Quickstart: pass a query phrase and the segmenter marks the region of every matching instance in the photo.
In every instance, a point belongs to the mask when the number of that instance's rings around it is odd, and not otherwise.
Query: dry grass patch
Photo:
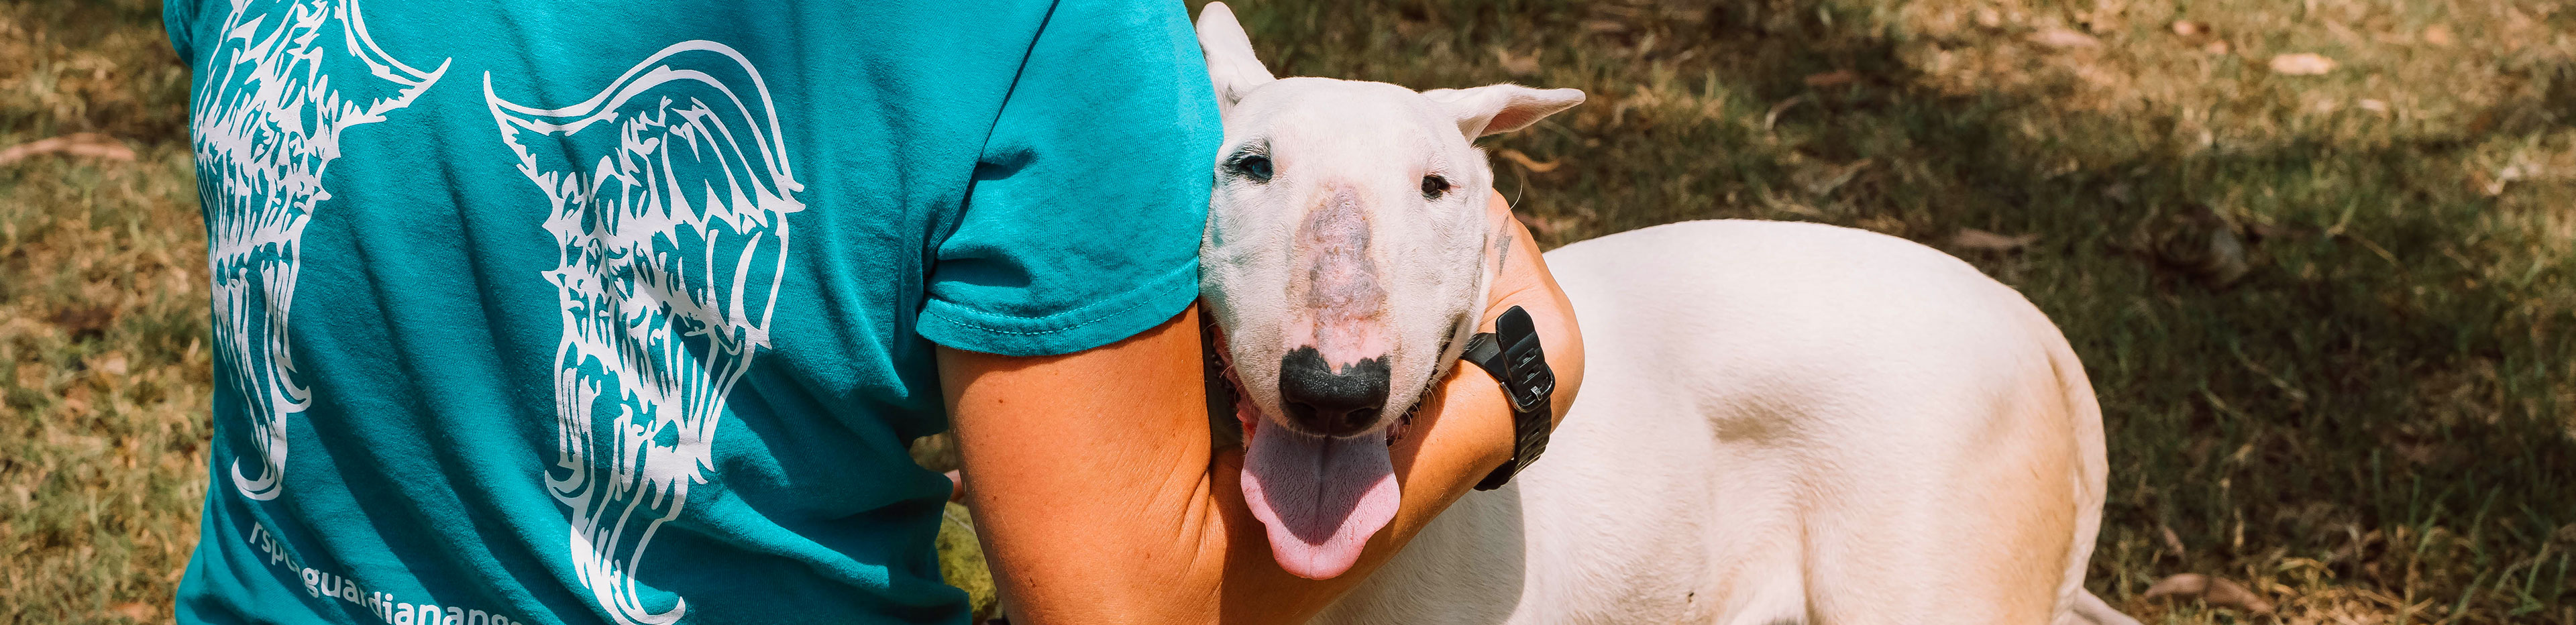
[[[206,417],[211,390],[203,229],[196,214],[193,169],[184,135],[185,75],[163,40],[150,2],[123,6],[59,3],[0,4],[0,148],[80,132],[101,133],[136,153],[131,161],[87,153],[29,155],[0,167],[0,363],[9,363],[0,374],[0,623],[99,623],[167,621],[172,591],[194,545],[205,476]]]

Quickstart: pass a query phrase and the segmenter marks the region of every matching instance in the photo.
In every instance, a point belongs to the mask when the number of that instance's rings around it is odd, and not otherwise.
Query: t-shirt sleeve
[[[192,68],[196,66],[192,45],[192,27],[199,1],[195,0],[163,0],[162,16],[165,29],[175,52],[182,62]]]
[[[1124,339],[1170,319],[1198,296],[1197,248],[1202,235],[1213,165],[1222,131],[1201,54],[1180,2],[1087,2],[1069,0],[1056,5],[1034,40],[983,148],[966,201],[949,234],[936,242],[917,331],[927,339],[957,349],[1014,356],[1051,355],[1080,351]]]

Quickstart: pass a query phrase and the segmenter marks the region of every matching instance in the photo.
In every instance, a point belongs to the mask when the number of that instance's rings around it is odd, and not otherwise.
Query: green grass
[[[101,132],[124,138],[140,155],[133,163],[40,157],[0,166],[0,364],[0,506],[0,623],[104,623],[167,620],[169,598],[194,542],[205,477],[211,383],[205,247],[185,135],[186,75],[163,41],[152,2],[119,6],[72,3],[0,3],[0,147],[72,132]]]
[[[2177,623],[2576,623],[2576,250],[2576,7],[2545,1],[2141,0],[1731,0],[1710,8],[1675,2],[1461,1],[1245,2],[1235,5],[1275,72],[1379,80],[1423,88],[1506,82],[1584,88],[1593,100],[1530,131],[1487,141],[1541,165],[1497,161],[1499,183],[1551,244],[1677,220],[1726,217],[1822,221],[1896,234],[1950,249],[2024,292],[2063,327],[2087,362],[2106,411],[2112,466],[2110,502],[2089,585],[2143,621]],[[0,166],[0,361],[0,557],[0,624],[159,620],[195,533],[209,391],[202,239],[184,134],[185,77],[161,42],[151,3],[0,3],[0,146],[82,130],[117,135],[141,153],[134,163],[45,157]],[[2279,607],[2272,615],[2139,596],[2155,579],[2198,572],[2243,582]],[[2268,62],[2287,53],[2319,53],[2338,63],[2323,75],[2281,75]],[[1963,227],[2036,240],[2008,252],[1952,244]],[[2242,256],[2211,251],[2211,241],[2241,242]],[[2215,33],[2175,34],[2178,19]]]

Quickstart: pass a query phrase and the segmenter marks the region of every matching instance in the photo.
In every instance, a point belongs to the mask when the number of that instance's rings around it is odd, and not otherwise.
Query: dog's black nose
[[[1374,426],[1389,394],[1390,369],[1385,357],[1365,359],[1337,370],[1330,366],[1314,347],[1302,347],[1283,356],[1280,374],[1280,393],[1289,420],[1304,430],[1325,436],[1346,436],[1363,432]]]

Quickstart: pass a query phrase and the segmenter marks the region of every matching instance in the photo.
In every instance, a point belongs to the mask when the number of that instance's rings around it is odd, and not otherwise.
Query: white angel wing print
[[[627,625],[670,623],[686,613],[686,599],[673,596],[667,609],[650,606],[634,574],[658,527],[681,514],[692,484],[708,482],[714,437],[729,394],[770,339],[768,334],[790,240],[785,215],[802,209],[766,84],[746,57],[721,43],[694,40],[670,46],[642,61],[584,102],[546,110],[500,99],[486,74],[485,93],[503,140],[519,156],[519,169],[552,203],[544,227],[558,242],[561,264],[541,273],[558,287],[563,325],[556,372],[559,442],[555,463],[544,471],[549,489],[570,514],[570,551],[579,578],[607,614]]]
[[[241,456],[234,459],[230,480],[244,497],[267,501],[280,495],[288,450],[286,421],[309,406],[310,393],[289,350],[288,323],[301,261],[300,236],[318,204],[332,197],[322,184],[326,167],[341,154],[339,137],[350,127],[384,120],[387,113],[406,107],[445,73],[446,63],[427,73],[388,57],[368,34],[356,0],[235,0],[195,96],[191,124],[208,219],[215,353],[230,374],[222,383],[245,399],[255,465],[246,470]]]

